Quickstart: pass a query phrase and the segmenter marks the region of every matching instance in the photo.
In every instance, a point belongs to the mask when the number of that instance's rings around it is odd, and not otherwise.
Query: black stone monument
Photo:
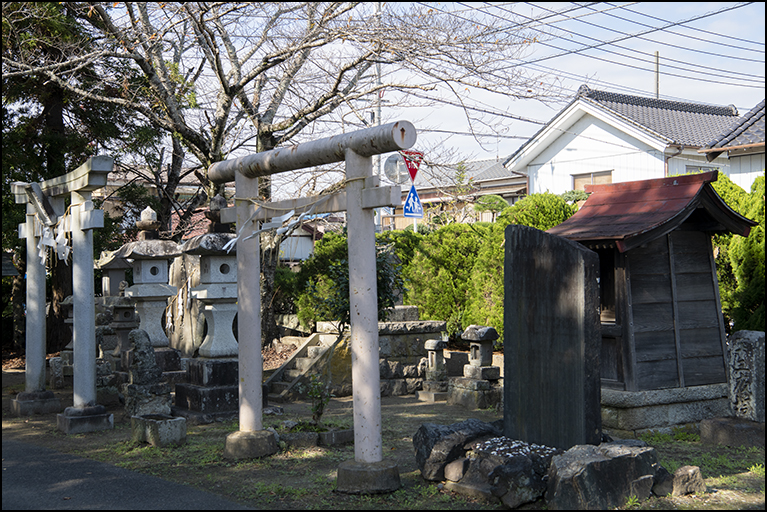
[[[510,225],[505,230],[504,304],[504,435],[509,438],[564,449],[580,444],[599,444],[601,437],[600,380],[599,260],[596,253],[575,242],[526,226]]]

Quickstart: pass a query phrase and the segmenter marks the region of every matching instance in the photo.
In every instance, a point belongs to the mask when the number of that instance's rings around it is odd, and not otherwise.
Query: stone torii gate
[[[378,178],[372,175],[372,156],[410,148],[416,141],[416,129],[406,120],[217,163],[209,168],[208,178],[217,183],[236,182],[235,208],[222,210],[222,222],[235,222],[242,236],[258,230],[258,221],[278,216],[286,211],[321,213],[347,210],[349,243],[349,269],[355,458],[339,465],[336,490],[353,493],[370,493],[394,491],[401,485],[397,465],[383,461],[381,417],[374,208],[399,205],[401,201],[400,187],[378,187]],[[239,430],[227,437],[225,456],[229,458],[248,458],[269,455],[277,451],[273,434],[262,429],[262,377],[259,236],[238,239],[237,255],[238,267]],[[318,197],[295,199],[258,206],[252,198],[258,197],[258,177],[341,161],[346,163],[345,190],[321,199],[323,204],[318,204]]]
[[[74,320],[73,325],[74,353],[74,407],[70,407],[57,417],[58,428],[66,433],[80,433],[113,428],[113,416],[96,403],[96,358],[93,247],[93,229],[104,227],[103,211],[95,209],[91,200],[92,192],[106,185],[108,173],[113,169],[113,158],[104,156],[94,156],[70,173],[38,183],[14,182],[12,188],[17,204],[27,204],[27,222],[19,225],[19,236],[26,239],[27,251],[27,291],[25,392],[20,393],[12,403],[14,414],[23,415],[60,411],[60,406],[51,391],[45,392],[46,324],[45,312],[46,302],[45,282],[46,268],[41,256],[45,254],[38,246],[54,245],[61,256],[68,257],[69,247],[61,243],[65,232],[71,231],[72,247]],[[66,196],[72,198],[69,209],[64,208]],[[58,225],[57,244],[53,239],[53,229]]]

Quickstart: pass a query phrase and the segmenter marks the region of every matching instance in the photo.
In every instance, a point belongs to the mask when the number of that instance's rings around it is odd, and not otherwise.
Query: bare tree
[[[69,54],[62,48],[63,58],[46,64],[3,57],[3,74],[37,74],[84,98],[127,106],[144,116],[152,126],[168,133],[182,147],[199,171],[201,189],[199,203],[223,190],[207,180],[207,169],[212,163],[247,152],[263,151],[295,141],[339,132],[337,124],[346,113],[367,109],[379,91],[445,91],[460,105],[467,89],[493,91],[514,98],[545,98],[552,92],[549,80],[529,75],[512,64],[529,52],[535,36],[520,28],[518,20],[478,19],[469,11],[459,16],[448,16],[418,4],[388,4],[385,11],[376,15],[373,3],[260,3],[219,2],[157,3],[66,3],[89,28],[90,37],[98,43],[95,50],[86,54]],[[107,94],[76,79],[76,71],[84,66],[95,66],[113,93]],[[263,180],[259,199],[268,200],[274,192],[269,180]],[[373,71],[376,63],[384,65],[386,72],[379,84]],[[467,118],[488,123],[466,108]],[[267,327],[264,338],[269,342],[275,331]],[[271,291],[266,286],[264,304],[269,304]],[[133,73],[125,74],[126,62]]]

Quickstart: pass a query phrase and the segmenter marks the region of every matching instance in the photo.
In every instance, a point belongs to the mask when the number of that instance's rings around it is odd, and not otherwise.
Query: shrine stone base
[[[175,404],[172,408],[173,415],[185,417],[189,423],[194,424],[208,423],[236,418],[239,414],[238,359],[207,359],[199,358],[188,360],[186,377],[189,383],[177,383],[175,387]]]
[[[224,458],[233,460],[258,458],[271,455],[277,452],[279,448],[274,433],[266,430],[258,431],[239,431],[228,435],[226,439]]]
[[[419,401],[432,402],[443,402],[447,400],[448,396],[448,381],[423,381],[423,390],[419,391],[416,391],[416,397]]]
[[[481,409],[485,409],[493,407],[498,407],[503,401],[503,379],[489,380],[483,380],[465,377],[455,377],[449,379],[449,386],[447,400],[447,405],[459,405],[469,410]]]
[[[61,411],[61,404],[59,399],[55,397],[53,391],[42,391],[38,392],[19,392],[15,398],[11,400],[11,411],[14,416],[28,416],[38,414],[46,414]]]
[[[104,406],[100,405],[82,408],[69,407],[62,413],[57,415],[57,429],[67,434],[75,434],[92,432],[104,430],[110,430],[114,428],[114,419],[113,414],[107,414]]]
[[[673,429],[693,425],[695,429],[701,420],[719,417],[731,416],[731,409],[728,396],[728,384],[719,384],[634,392],[621,391],[605,388],[601,388],[601,407],[602,427],[610,436],[620,438],[633,438],[649,430],[665,433],[671,433]]]
[[[351,494],[377,494],[393,492],[399,489],[401,485],[399,472],[397,464],[387,460],[371,463],[366,463],[350,460],[340,464],[337,471],[336,492]]]

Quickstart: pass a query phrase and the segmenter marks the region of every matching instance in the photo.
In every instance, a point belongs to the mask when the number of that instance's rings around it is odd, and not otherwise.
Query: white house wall
[[[621,182],[664,177],[664,158],[661,152],[589,114],[585,114],[542,152],[526,167],[530,180],[530,193],[548,192],[559,194],[573,189],[573,175],[595,172],[613,171],[612,182]]]
[[[750,192],[753,183],[757,177],[764,175],[765,165],[765,153],[740,156],[734,156],[729,159],[729,178],[747,192]]]
[[[290,236],[283,240],[280,247],[280,259],[293,261],[306,260],[313,252],[313,247],[314,245],[311,237],[305,236]]]

